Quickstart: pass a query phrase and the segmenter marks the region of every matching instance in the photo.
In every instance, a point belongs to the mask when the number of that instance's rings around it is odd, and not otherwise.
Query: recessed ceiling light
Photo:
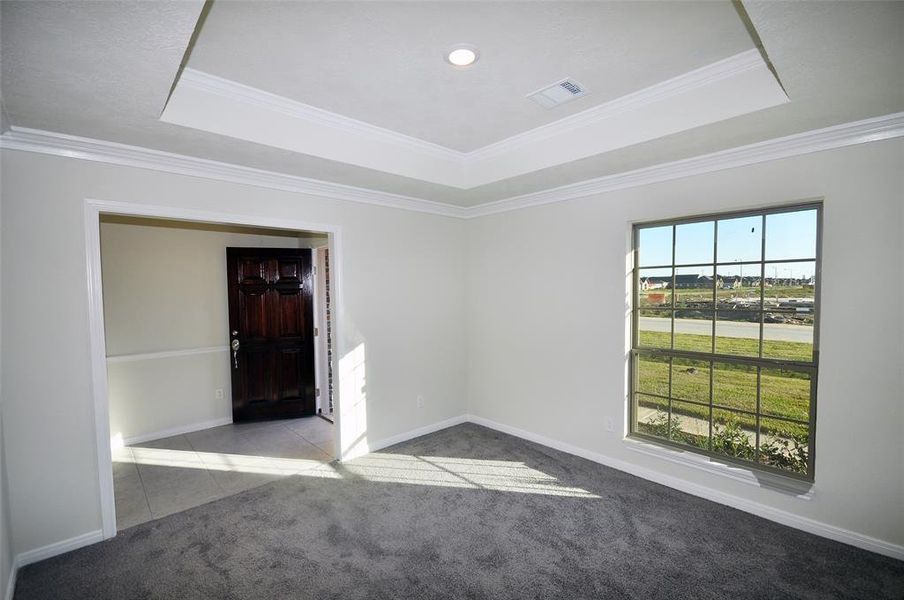
[[[459,44],[450,48],[446,53],[445,60],[452,65],[458,67],[466,67],[472,65],[479,57],[479,53],[475,47],[467,44]]]

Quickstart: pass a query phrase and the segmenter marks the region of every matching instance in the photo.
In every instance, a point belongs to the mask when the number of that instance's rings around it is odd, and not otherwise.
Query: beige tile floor
[[[334,457],[333,424],[318,416],[298,419],[236,424],[223,426],[124,447],[114,451],[113,466],[117,529],[123,529],[237,493],[332,461]]]

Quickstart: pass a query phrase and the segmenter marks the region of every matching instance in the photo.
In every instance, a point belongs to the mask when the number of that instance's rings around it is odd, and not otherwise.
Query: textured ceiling
[[[470,190],[463,204],[468,206],[640,168],[653,164],[681,159],[847,122],[904,111],[904,6],[903,2],[744,2],[744,6],[791,101],[787,104],[593,157]]]
[[[94,126],[103,127],[112,122],[129,125],[137,115],[157,116],[162,111],[202,9],[204,0],[188,0],[174,3],[144,2],[2,2],[0,10],[0,38],[2,42],[2,96],[14,125],[21,125],[21,119],[36,118],[72,125],[77,119],[69,115],[80,114]]]
[[[36,128],[124,143],[467,206],[818,128],[904,110],[904,2],[745,2],[743,6],[792,102],[787,104],[467,191],[463,191],[179,127],[158,120],[203,5],[200,1],[172,2],[20,2],[0,1],[0,41],[2,45],[2,98],[8,122],[15,126]],[[678,51],[663,42],[656,73],[710,59],[693,57],[696,45]],[[665,22],[644,35],[645,39],[668,39],[670,24]],[[254,36],[262,47],[269,45],[269,32],[250,29],[244,34]],[[380,11],[381,2],[340,4],[366,11]],[[634,89],[648,85],[646,70],[636,67]],[[366,38],[344,40],[347,45],[366,50],[372,46]],[[594,89],[583,107],[599,101],[606,90]],[[630,54],[632,39],[623,39],[622,55]],[[492,120],[509,124],[508,114],[494,114]],[[641,4],[668,10],[672,3]],[[511,3],[513,16],[526,6]],[[373,93],[359,101],[372,107]],[[582,99],[563,109],[579,110]],[[504,31],[516,30],[514,16]],[[312,57],[299,57],[298,70]],[[357,75],[364,78],[368,68],[365,64]],[[342,35],[337,23],[331,35]],[[562,74],[586,80],[576,72]],[[419,117],[412,113],[412,128]],[[341,89],[329,92],[341,97]]]
[[[650,3],[624,2],[374,2],[214,2],[192,51],[188,67],[464,152],[470,151],[755,47],[730,1]],[[566,77],[577,79],[590,92],[587,96],[547,111],[524,96]],[[480,59],[469,69],[456,69],[444,62],[443,51],[458,42],[468,42],[480,49]]]

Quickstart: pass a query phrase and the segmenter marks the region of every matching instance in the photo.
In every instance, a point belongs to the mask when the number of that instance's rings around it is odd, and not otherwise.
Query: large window
[[[631,435],[687,448],[712,456],[803,479],[813,480],[818,349],[819,279],[821,204],[806,205],[634,225],[634,304],[632,362]]]

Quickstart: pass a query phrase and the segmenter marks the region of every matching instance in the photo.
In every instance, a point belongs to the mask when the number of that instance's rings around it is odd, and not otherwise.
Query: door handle
[[[233,352],[234,368],[238,369],[237,358],[237,353],[240,347],[240,343],[238,339],[233,339],[231,343],[231,347]]]

